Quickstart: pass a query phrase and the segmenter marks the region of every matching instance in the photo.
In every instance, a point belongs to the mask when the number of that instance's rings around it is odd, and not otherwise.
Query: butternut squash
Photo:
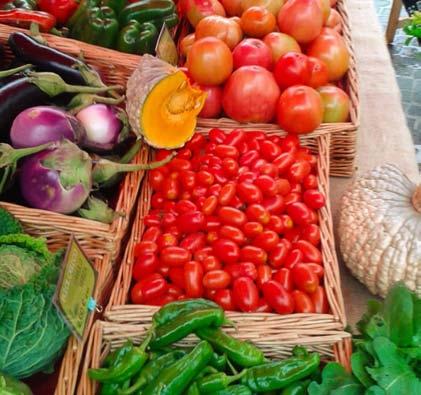
[[[147,144],[156,148],[172,149],[181,147],[193,136],[196,125],[197,117],[205,103],[206,93],[192,87],[187,77],[183,72],[163,61],[150,55],[143,55],[139,65],[128,81],[126,93],[127,97],[126,107],[131,127],[138,136],[143,136]]]

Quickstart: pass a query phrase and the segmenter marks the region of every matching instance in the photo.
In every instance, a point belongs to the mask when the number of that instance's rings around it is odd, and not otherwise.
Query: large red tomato
[[[315,39],[320,34],[323,24],[323,15],[322,10],[318,2],[313,0],[289,0],[281,9],[277,16],[279,29],[282,32],[292,36],[300,43],[308,43]]]
[[[241,16],[242,12],[242,0],[221,0],[221,3],[225,9],[226,13],[230,16]]]
[[[195,35],[196,34],[192,33],[187,35],[180,41],[180,51],[183,56],[187,57],[187,55],[193,44],[195,40]]]
[[[241,26],[243,30],[248,36],[260,38],[263,37],[273,31],[276,25],[276,19],[274,15],[266,9],[262,7],[253,6],[244,11],[241,17]]]
[[[192,26],[196,26],[200,20],[207,16],[212,15],[218,15],[225,16],[225,11],[223,5],[216,0],[180,0],[180,8],[182,13],[187,16],[187,20],[188,19]]]
[[[278,102],[277,109],[277,119],[278,123],[286,132],[299,134],[311,132],[319,126],[323,118],[323,102],[318,92],[312,88],[306,86],[298,85],[289,88],[283,92]]]
[[[242,8],[242,12],[254,6],[257,6],[264,7],[276,17],[276,16],[283,5],[285,1],[283,0],[242,0],[241,2]]]
[[[344,40],[336,31],[330,28],[323,28],[321,33],[309,46],[307,50],[308,55],[318,58],[324,62],[328,68],[329,78],[330,81],[336,81],[341,79],[347,71],[349,67],[349,53]]]
[[[207,37],[196,41],[191,47],[187,57],[187,68],[194,81],[200,84],[209,85],[219,85],[225,81],[231,74],[233,67],[233,61],[232,54],[229,48],[222,40],[212,37]]]
[[[207,93],[205,104],[200,113],[199,116],[205,118],[218,118],[222,110],[222,87],[215,85],[201,85],[200,88],[203,91]]]
[[[227,18],[217,15],[212,15],[204,18],[197,24],[195,32],[195,36],[196,40],[209,36],[218,38],[226,43],[231,50],[241,41],[243,34],[240,25],[231,18]]]
[[[328,80],[328,71],[327,67],[325,63],[319,59],[314,57],[308,57],[308,67],[310,71],[310,78],[308,82],[308,85],[314,88],[327,84]]]
[[[339,33],[341,32],[342,28],[342,18],[341,16],[336,9],[331,9],[331,11],[328,19],[325,23],[325,26],[328,27],[332,28]]]
[[[275,114],[276,104],[280,94],[280,90],[271,72],[259,66],[243,66],[236,70],[229,78],[224,88],[222,105],[226,114],[233,119],[240,122],[269,122],[273,119]]]
[[[330,5],[330,0],[318,0],[320,8],[321,8],[323,17],[323,21],[325,24],[330,15],[331,10]]]
[[[272,55],[271,50],[262,40],[251,38],[247,38],[242,41],[237,45],[233,51],[233,55],[234,69],[237,69],[242,66],[255,65],[260,66],[267,69],[271,69],[272,65]]]
[[[264,43],[268,45],[272,52],[272,57],[274,63],[282,56],[288,52],[301,52],[301,48],[297,42],[294,38],[284,33],[276,32],[272,32],[267,35],[263,38]]]
[[[276,81],[281,89],[285,89],[291,86],[296,85],[308,85],[311,76],[310,69],[308,63],[308,57],[301,53],[293,52],[289,52],[284,55],[279,59],[275,65],[274,72],[274,76]]]
[[[324,109],[323,122],[343,122],[347,121],[349,114],[350,102],[349,97],[346,92],[339,88],[335,86],[327,85],[329,86],[323,86],[318,89],[318,91],[322,99],[324,105]]]

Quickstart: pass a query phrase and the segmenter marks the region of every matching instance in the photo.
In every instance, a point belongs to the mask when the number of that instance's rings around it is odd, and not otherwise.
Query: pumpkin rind
[[[367,286],[372,293],[384,297],[392,284],[401,280],[421,297],[421,213],[417,211],[411,199],[419,189],[394,165],[383,165],[374,169],[365,176],[357,179],[343,195],[340,213],[339,229],[340,249],[345,263],[355,277]]]

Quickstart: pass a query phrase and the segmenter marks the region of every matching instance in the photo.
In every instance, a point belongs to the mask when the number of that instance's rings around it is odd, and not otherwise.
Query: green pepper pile
[[[304,393],[310,381],[306,379],[319,369],[320,358],[318,353],[308,353],[303,347],[296,347],[291,357],[281,361],[270,361],[265,358],[261,350],[252,344],[234,338],[222,331],[221,326],[230,323],[226,318],[223,310],[213,302],[201,299],[179,301],[168,304],[154,314],[152,324],[143,343],[139,346],[135,346],[129,341],[109,355],[105,360],[102,368],[88,370],[89,377],[102,383],[100,395],[179,395],[183,394],[192,395],[208,394],[221,395],[250,395],[254,393],[273,393],[287,395]],[[190,334],[194,334],[201,340],[193,349],[175,347],[174,343],[183,339]]]
[[[175,27],[179,21],[174,2],[170,0],[141,0],[130,4],[125,0],[81,0],[79,7],[67,23],[70,33],[70,37],[92,44],[108,48],[116,49],[123,52],[140,55],[148,53],[154,55],[155,45],[164,22],[169,29]]]

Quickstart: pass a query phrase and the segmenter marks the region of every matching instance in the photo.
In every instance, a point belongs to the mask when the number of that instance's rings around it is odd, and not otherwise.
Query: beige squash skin
[[[372,293],[385,297],[388,289],[395,282],[403,280],[407,286],[421,297],[421,184],[417,188],[395,165],[384,165],[376,168],[363,177],[357,179],[343,195],[341,204],[339,228],[340,249],[345,263],[355,277],[367,286]]]

